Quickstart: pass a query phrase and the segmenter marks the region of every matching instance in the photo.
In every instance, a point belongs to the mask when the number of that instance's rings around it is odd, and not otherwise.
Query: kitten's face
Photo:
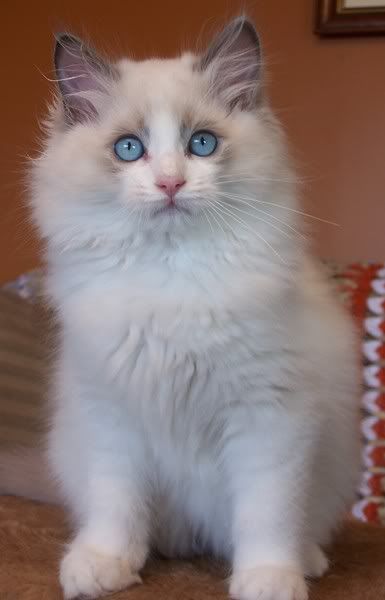
[[[117,201],[143,216],[143,226],[162,228],[171,228],[192,221],[215,204],[232,169],[243,164],[251,150],[245,147],[249,144],[250,120],[241,113],[236,119],[221,105],[208,97],[208,85],[201,73],[194,70],[194,60],[191,56],[171,61],[149,61],[145,63],[124,63],[119,67],[122,75],[118,88],[116,105],[104,123],[103,137],[105,141],[101,148],[105,152],[118,189]],[[123,155],[132,134],[140,140],[144,153],[138,160],[126,161],[119,158],[120,146],[123,142]],[[119,143],[113,150],[117,138]]]
[[[57,108],[56,123],[48,149],[42,160],[45,183],[52,187],[51,212],[63,221],[63,230],[73,236],[122,240],[133,232],[175,233],[201,227],[222,228],[230,216],[228,211],[233,210],[233,225],[241,215],[231,208],[234,187],[246,197],[252,187],[255,193],[273,179],[279,153],[276,128],[267,110],[257,99],[259,83],[254,64],[260,58],[255,48],[256,38],[245,40],[252,48],[231,50],[248,59],[246,66],[221,55],[222,65],[215,71],[219,49],[209,50],[204,68],[200,58],[189,54],[175,60],[150,60],[141,63],[125,60],[114,66],[113,75],[80,74],[78,86],[64,93],[66,113]],[[73,66],[74,58],[70,52],[67,63],[57,69],[66,85],[71,85],[71,68],[84,69],[84,56],[78,58],[80,65]],[[240,78],[240,66],[245,70]]]

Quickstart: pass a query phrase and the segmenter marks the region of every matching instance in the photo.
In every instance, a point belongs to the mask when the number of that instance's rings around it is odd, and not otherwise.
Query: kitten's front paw
[[[230,591],[230,595],[233,600],[307,600],[308,597],[307,588],[302,574],[289,568],[269,566],[263,566],[252,569],[235,571],[231,578]]]
[[[312,578],[320,578],[328,570],[329,566],[328,560],[326,556],[320,547],[316,544],[311,544],[306,548],[306,552],[304,562],[305,576]]]
[[[113,556],[104,554],[96,549],[79,543],[75,541],[61,562],[60,573],[60,580],[66,600],[74,599],[79,597],[92,598],[97,598],[106,594],[117,591],[141,582],[139,574],[132,569],[130,560],[128,556]]]

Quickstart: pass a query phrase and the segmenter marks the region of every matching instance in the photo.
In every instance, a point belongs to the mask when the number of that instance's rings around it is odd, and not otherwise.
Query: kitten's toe
[[[310,544],[306,550],[306,553],[304,561],[304,569],[306,577],[313,578],[320,578],[328,570],[329,566],[328,560],[326,556],[320,547],[316,544]]]
[[[70,600],[79,598],[97,598],[103,595],[120,590],[135,584],[142,582],[138,573],[132,570],[131,562],[128,556],[113,556],[102,553],[97,549],[74,542],[61,562],[60,573],[60,579],[65,600]]]
[[[230,591],[230,595],[233,600],[307,600],[308,596],[306,584],[302,574],[292,569],[279,566],[262,566],[253,569],[241,570],[235,571],[231,578]]]

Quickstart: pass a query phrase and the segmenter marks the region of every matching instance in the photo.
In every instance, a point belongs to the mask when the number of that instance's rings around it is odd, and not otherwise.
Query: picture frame
[[[385,35],[385,0],[316,0],[315,5],[315,32],[322,36],[377,35]]]

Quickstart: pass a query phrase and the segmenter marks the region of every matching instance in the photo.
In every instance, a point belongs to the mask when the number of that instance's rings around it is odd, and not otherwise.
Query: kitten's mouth
[[[174,201],[166,203],[159,207],[154,209],[153,214],[154,216],[163,215],[169,215],[171,216],[180,214],[183,215],[190,215],[191,213],[186,207]]]

